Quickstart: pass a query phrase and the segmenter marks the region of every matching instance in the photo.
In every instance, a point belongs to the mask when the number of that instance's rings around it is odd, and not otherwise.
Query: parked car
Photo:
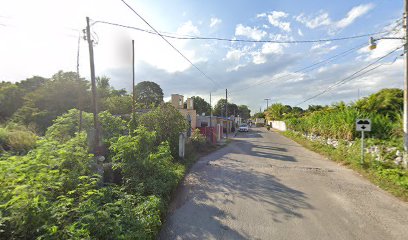
[[[249,128],[247,124],[243,124],[239,127],[239,131],[242,132],[248,132],[249,130]]]

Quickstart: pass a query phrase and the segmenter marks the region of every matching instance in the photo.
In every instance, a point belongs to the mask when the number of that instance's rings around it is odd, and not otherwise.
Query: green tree
[[[247,105],[239,105],[238,108],[238,114],[239,114],[241,118],[245,119],[249,119],[250,117],[250,112],[251,112]]]
[[[138,120],[138,125],[145,126],[149,131],[153,131],[157,132],[156,146],[163,142],[168,141],[170,145],[171,152],[174,157],[178,157],[178,148],[179,134],[186,131],[188,126],[186,120],[180,113],[180,112],[169,103],[165,103],[160,105],[156,108],[149,112],[140,116]]]
[[[115,115],[119,115],[130,114],[132,110],[132,97],[128,95],[118,96],[114,95],[107,98],[104,103],[105,109],[111,113]]]
[[[216,116],[225,116],[225,110],[226,100],[224,99],[220,99],[214,107],[213,114]],[[233,103],[228,102],[228,106],[227,108],[228,114],[226,115],[230,116],[234,115],[234,112],[236,117],[239,113],[239,110],[237,105]]]
[[[291,106],[287,105],[284,105],[280,103],[274,103],[267,109],[265,114],[269,120],[282,120],[286,114],[290,113],[292,109]]]
[[[201,115],[203,113],[208,116],[209,114],[210,116],[211,109],[211,105],[202,98],[198,96],[195,96],[191,97],[193,101],[194,107],[194,108],[197,112],[197,114]]]
[[[253,116],[253,118],[265,118],[265,113],[261,112],[257,112],[259,113],[255,113]]]
[[[145,108],[151,108],[151,106],[157,107],[155,106],[157,106],[163,102],[163,92],[160,86],[157,84],[153,82],[148,81],[144,81],[139,83],[135,86],[135,88],[136,102],[140,104]]]
[[[23,97],[24,93],[17,85],[10,83],[4,82],[6,83],[1,83],[0,88],[0,122],[4,121],[10,118],[23,104]]]
[[[385,116],[388,115],[394,119],[402,112],[403,108],[403,90],[393,88],[395,89],[383,89],[378,92],[360,100],[355,103],[355,107],[358,109],[368,113],[372,113],[375,112]]]
[[[45,84],[34,91],[25,95],[23,107],[18,110],[13,116],[14,120],[21,122],[27,125],[34,124],[40,133],[44,133],[47,127],[51,125],[53,120],[58,116],[73,108],[78,108],[80,98],[82,99],[82,103],[89,109],[89,92],[88,94],[89,83],[83,78],[77,78],[77,74],[74,72],[63,72],[61,71],[56,74],[48,81]]]

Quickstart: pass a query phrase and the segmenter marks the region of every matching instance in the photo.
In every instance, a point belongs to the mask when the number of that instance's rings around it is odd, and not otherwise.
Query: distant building
[[[191,129],[195,129],[197,126],[197,115],[196,111],[194,107],[193,99],[189,98],[187,98],[187,108],[184,108],[184,96],[182,95],[176,94],[172,94],[171,97],[171,103],[175,108],[179,110],[179,111],[186,119],[189,123],[191,127]]]

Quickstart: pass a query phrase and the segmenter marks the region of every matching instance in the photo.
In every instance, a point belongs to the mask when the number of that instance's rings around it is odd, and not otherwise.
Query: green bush
[[[141,115],[138,119],[138,124],[146,127],[150,131],[156,131],[157,135],[155,143],[156,146],[163,142],[168,141],[170,146],[171,152],[174,158],[177,158],[178,154],[178,148],[179,134],[187,130],[187,122],[180,112],[170,104],[163,104],[148,113]]]
[[[113,153],[114,168],[119,168],[123,174],[125,185],[129,190],[143,193],[145,195],[156,195],[168,199],[171,192],[181,179],[184,173],[184,166],[172,162],[173,158],[171,154],[169,145],[166,141],[157,147],[156,142],[156,133],[148,131],[145,127],[141,126],[136,129],[133,136],[121,136],[116,142],[112,144],[110,149]]]
[[[205,136],[202,135],[199,129],[195,129],[192,134],[192,135],[189,140],[196,151],[204,150],[204,149],[206,146],[207,142]]]
[[[0,151],[9,151],[10,153],[17,154],[22,155],[20,154],[25,154],[36,146],[37,136],[26,128],[19,126],[11,125],[4,128],[0,128]]]
[[[55,120],[53,125],[49,127],[46,133],[45,137],[56,140],[60,142],[64,142],[74,137],[79,130],[79,110],[75,109],[70,109],[67,113],[60,116]],[[126,123],[119,117],[114,116],[108,112],[104,111],[99,113],[99,118],[103,140],[105,144],[109,145],[112,138],[117,138],[122,135],[127,133],[126,127]],[[93,116],[91,113],[83,112],[82,115],[82,129],[87,132],[90,132],[93,127]]]

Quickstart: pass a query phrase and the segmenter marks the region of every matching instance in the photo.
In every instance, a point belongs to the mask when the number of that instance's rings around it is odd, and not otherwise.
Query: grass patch
[[[365,161],[362,166],[360,163],[360,144],[358,140],[351,147],[347,147],[345,142],[340,142],[338,149],[320,142],[312,142],[301,135],[290,131],[280,132],[285,136],[295,141],[305,147],[341,164],[346,166],[356,171],[376,185],[404,201],[408,202],[408,171],[395,166],[390,166],[389,164],[376,161],[374,159],[371,155],[367,154],[365,156]]]

